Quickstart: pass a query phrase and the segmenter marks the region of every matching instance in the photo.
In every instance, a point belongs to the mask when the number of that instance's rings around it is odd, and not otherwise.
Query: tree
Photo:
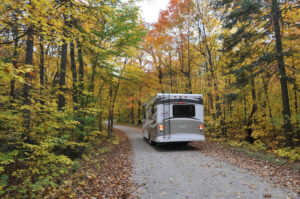
[[[224,37],[224,41],[225,51],[232,51],[242,42],[244,42],[250,46],[256,43],[258,38],[267,41],[267,37],[272,38],[270,30],[273,23],[274,42],[268,42],[267,45],[274,45],[277,49],[274,51],[266,51],[256,60],[246,64],[236,71],[238,76],[245,70],[251,70],[261,64],[266,63],[270,64],[277,60],[278,70],[277,70],[280,76],[281,93],[282,101],[282,108],[284,121],[285,141],[286,146],[293,146],[292,131],[290,121],[291,114],[290,112],[288,91],[284,60],[284,53],[282,47],[280,28],[281,11],[277,0],[272,0],[272,4],[266,3],[262,4],[258,2],[245,0],[240,2],[235,3],[232,1],[216,1],[216,7],[225,7],[231,11],[224,17],[224,27],[230,30],[237,29],[231,33]],[[242,53],[238,61],[231,62],[230,65],[233,66],[239,62],[244,61],[247,57]],[[251,114],[257,109],[254,105]],[[267,22],[262,20],[267,18]],[[241,47],[240,49],[236,52],[241,52]]]

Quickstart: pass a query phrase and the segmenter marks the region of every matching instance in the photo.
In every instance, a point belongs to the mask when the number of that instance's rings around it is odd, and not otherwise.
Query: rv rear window
[[[195,106],[193,105],[173,105],[173,117],[186,117],[191,118],[195,116]]]

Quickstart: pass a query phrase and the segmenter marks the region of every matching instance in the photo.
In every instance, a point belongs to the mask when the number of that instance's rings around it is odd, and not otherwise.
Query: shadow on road
[[[170,152],[187,151],[201,151],[197,148],[189,145],[190,144],[186,145],[181,143],[169,143],[171,144],[166,144],[153,146],[153,148],[159,152]]]

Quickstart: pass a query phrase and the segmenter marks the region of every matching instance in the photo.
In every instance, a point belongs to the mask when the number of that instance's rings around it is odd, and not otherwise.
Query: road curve
[[[134,151],[133,163],[134,171],[132,178],[134,182],[138,183],[140,186],[135,194],[146,199],[212,199],[218,198],[223,199],[250,199],[271,198],[286,199],[295,198],[290,196],[288,190],[273,187],[258,176],[252,175],[241,169],[224,162],[219,161],[216,159],[202,155],[201,150],[188,146],[173,145],[157,146],[151,146],[143,140],[141,130],[136,128],[118,125],[114,126],[126,133],[130,140]]]

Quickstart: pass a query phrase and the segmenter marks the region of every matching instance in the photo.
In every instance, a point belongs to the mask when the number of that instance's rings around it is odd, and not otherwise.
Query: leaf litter
[[[132,156],[133,152],[128,137],[121,131],[115,128],[114,132],[120,139],[119,144],[114,144],[113,149],[104,153],[99,153],[95,152],[91,157],[87,157],[81,164],[80,168],[71,177],[71,179],[67,179],[58,189],[52,192],[48,198],[55,198],[64,199],[68,198],[99,199],[116,199],[139,198],[133,194],[134,190],[137,188],[137,184],[133,183],[130,178],[132,171]]]

